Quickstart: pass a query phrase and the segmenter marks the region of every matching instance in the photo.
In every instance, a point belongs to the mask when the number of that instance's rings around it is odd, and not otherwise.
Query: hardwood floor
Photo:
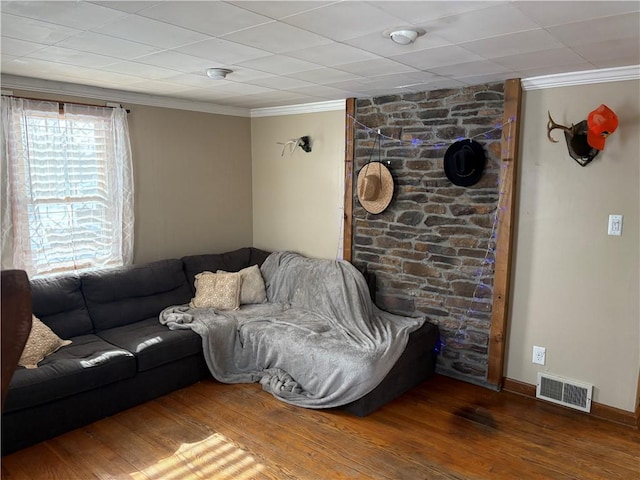
[[[596,419],[584,414],[506,392],[496,392],[441,376],[436,376],[368,417],[360,418],[338,411],[316,411],[290,406],[275,399],[256,385],[225,385],[212,381],[205,381],[3,458],[2,479],[132,479],[136,480],[229,479],[534,479],[640,479],[640,435],[637,430]]]

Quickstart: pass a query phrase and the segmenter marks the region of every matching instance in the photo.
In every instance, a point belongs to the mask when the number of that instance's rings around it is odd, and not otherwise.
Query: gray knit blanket
[[[237,311],[221,311],[205,308],[191,308],[187,305],[169,307],[160,314],[160,322],[172,329],[191,329],[201,335],[206,362],[214,378],[223,383],[261,383],[263,388],[284,402],[308,408],[327,408],[345,405],[366,395],[382,381],[404,350],[410,333],[423,325],[425,319],[399,316],[380,310],[370,300],[367,284],[360,272],[348,262],[313,259],[290,252],[276,252],[267,257],[261,268],[266,287],[268,302],[263,304],[244,305]]]

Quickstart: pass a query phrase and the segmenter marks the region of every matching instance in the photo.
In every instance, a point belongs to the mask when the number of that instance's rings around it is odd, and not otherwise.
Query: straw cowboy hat
[[[366,211],[373,214],[378,214],[385,210],[391,201],[394,190],[394,184],[392,176],[387,167],[382,162],[368,162],[360,171],[357,178],[357,192],[358,198],[361,204]]]
[[[470,139],[465,139],[454,143],[446,150],[444,158],[444,167],[445,173],[449,180],[456,185],[461,186],[469,186],[473,185],[479,181],[483,173],[486,162],[486,157],[482,145],[475,141]]]

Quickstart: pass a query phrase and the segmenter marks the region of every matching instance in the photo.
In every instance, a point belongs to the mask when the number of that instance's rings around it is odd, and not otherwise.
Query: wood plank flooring
[[[113,479],[153,480],[212,479],[410,479],[582,479],[640,479],[640,435],[637,430],[597,419],[581,413],[506,392],[496,392],[441,376],[436,376],[368,417],[361,418],[339,411],[316,411],[290,406],[275,399],[256,385],[223,385],[212,380],[204,381],[82,428],[2,458],[2,480],[58,479],[62,480]]]

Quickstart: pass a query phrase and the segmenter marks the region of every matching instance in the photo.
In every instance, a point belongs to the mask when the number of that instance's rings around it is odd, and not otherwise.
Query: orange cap
[[[605,142],[606,138],[615,131],[618,126],[618,119],[615,113],[610,108],[603,104],[596,109],[589,113],[587,121],[588,126],[587,139],[589,146],[598,150],[604,150]]]

